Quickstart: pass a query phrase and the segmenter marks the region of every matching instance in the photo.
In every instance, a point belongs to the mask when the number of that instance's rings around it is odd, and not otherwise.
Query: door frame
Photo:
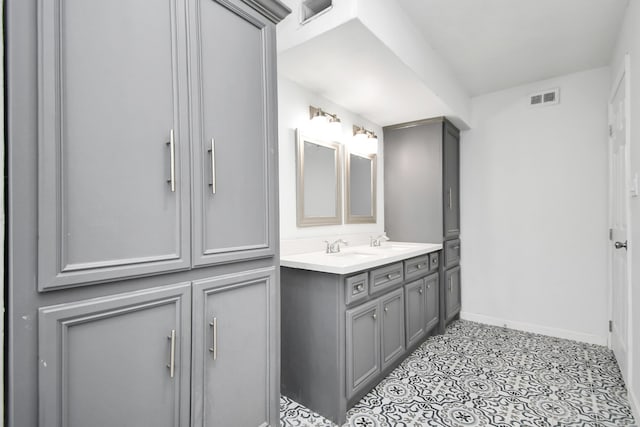
[[[630,55],[626,52],[621,68],[617,70],[616,77],[612,86],[608,102],[608,109],[609,113],[608,124],[612,126],[611,106],[620,85],[624,78],[625,88],[624,118],[625,128],[625,148],[626,152],[625,161],[625,184],[627,197],[630,193],[630,146],[631,140],[630,117],[630,101],[631,97],[630,84]],[[627,315],[627,377],[623,379],[627,385],[632,377],[633,367],[631,363],[632,357],[633,326],[631,321],[632,295],[632,260],[633,246],[631,239],[632,226],[631,221],[630,203],[626,203],[627,227],[627,239],[628,245],[627,252]],[[611,229],[613,213],[612,204],[613,200],[612,179],[611,137],[609,135],[608,140],[609,184],[608,215],[609,234],[607,255],[608,273],[608,311],[610,322],[613,318],[613,272],[612,257],[614,249],[611,234]],[[612,332],[610,327],[607,337],[607,345],[612,350]]]

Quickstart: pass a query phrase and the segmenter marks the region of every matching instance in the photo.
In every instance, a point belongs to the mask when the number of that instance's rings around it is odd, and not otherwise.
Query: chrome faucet
[[[382,234],[376,238],[370,237],[370,246],[373,247],[380,247],[383,240],[385,241],[389,241],[390,239],[385,235],[387,234]]]
[[[327,254],[334,253],[339,253],[340,251],[340,244],[347,245],[348,245],[348,242],[343,240],[344,239],[339,239],[332,243],[328,242],[330,241],[325,240],[326,246],[326,252]]]

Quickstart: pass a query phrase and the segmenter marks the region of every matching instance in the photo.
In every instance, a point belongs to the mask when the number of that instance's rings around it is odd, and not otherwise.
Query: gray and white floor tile
[[[469,427],[474,426],[518,427],[585,426],[636,426],[628,403],[626,390],[613,354],[605,347],[485,325],[466,321],[456,321],[449,327],[444,335],[431,337],[415,351],[348,412],[346,427],[427,426]],[[286,427],[334,427],[332,423],[301,405],[283,396],[281,400],[281,426]]]

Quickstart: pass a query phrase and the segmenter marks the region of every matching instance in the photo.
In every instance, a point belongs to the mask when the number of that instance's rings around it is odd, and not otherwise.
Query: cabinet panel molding
[[[268,20],[238,0],[195,0],[190,63],[192,72],[192,102],[194,202],[193,265],[199,266],[274,255],[276,233],[274,229],[276,214],[275,198],[277,175],[275,153],[277,149],[276,116],[275,28]],[[234,39],[234,44],[220,43],[223,39]]]
[[[186,268],[190,261],[189,244],[189,217],[188,130],[186,126],[186,79],[185,52],[183,48],[185,12],[184,3],[173,0],[167,3],[136,0],[123,2],[38,0],[38,153],[38,284],[40,291]],[[173,175],[173,183],[166,182]]]
[[[193,283],[193,312],[192,317],[193,333],[192,422],[194,426],[208,427],[234,425],[276,425],[280,415],[272,409],[278,407],[279,391],[279,352],[277,336],[278,320],[278,291],[274,267],[245,272],[197,281]]]
[[[346,366],[347,388],[346,393],[348,399],[365,386],[381,370],[380,331],[380,307],[379,300],[374,300],[356,308],[346,311]]]
[[[190,283],[174,285],[40,308],[38,341],[39,355],[39,427],[78,427],[90,425],[106,425],[133,426],[151,424],[155,426],[188,426],[189,418],[190,302]]]

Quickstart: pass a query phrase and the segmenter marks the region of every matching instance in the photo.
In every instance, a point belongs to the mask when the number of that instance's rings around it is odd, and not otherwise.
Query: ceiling
[[[463,98],[471,97],[549,78],[609,65],[617,37],[629,0],[395,0],[391,6],[386,1],[350,0],[354,11],[375,13],[376,4],[386,6],[388,15],[381,15],[375,30],[367,19],[367,25],[357,16],[314,36],[279,52],[278,63],[279,73],[315,93],[381,126],[445,115],[462,129],[468,128],[468,112],[456,111],[446,88],[433,80],[425,80],[425,70],[413,67],[420,61],[407,60],[407,52],[422,60],[422,64],[438,64],[446,77],[457,89]],[[410,39],[405,38],[405,44],[395,45],[396,53],[384,40],[395,32],[424,40],[411,46]],[[335,0],[336,8],[314,21],[315,28],[338,17],[340,2]],[[288,37],[301,37],[304,29],[297,24],[297,15],[294,11],[288,18],[291,22]],[[415,46],[431,47],[430,53],[426,54]],[[299,6],[298,0],[288,0],[296,11]]]
[[[445,108],[441,101],[404,63],[358,20],[351,20],[300,45],[280,53],[278,59],[278,68],[280,73],[304,87],[366,118],[372,122],[382,126],[442,115]]]
[[[471,96],[478,95],[556,76],[608,65],[625,10],[629,0],[396,0],[403,7],[430,44],[442,57]]]

